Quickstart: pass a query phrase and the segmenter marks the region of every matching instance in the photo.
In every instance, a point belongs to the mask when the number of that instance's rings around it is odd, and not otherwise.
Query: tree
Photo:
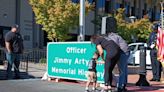
[[[99,30],[101,30],[101,25],[102,17],[107,16],[112,16],[116,18],[117,22],[117,30],[116,32],[121,36],[129,43],[133,42],[133,41],[132,37],[133,38],[138,41],[142,42],[146,42],[148,38],[150,33],[152,30],[151,28],[152,24],[149,20],[149,19],[144,18],[140,19],[137,20],[133,23],[130,22],[125,20],[125,8],[120,8],[117,10],[117,14],[114,14],[114,16],[110,14],[106,14],[98,15],[98,19],[95,21],[91,21],[98,26]]]
[[[115,16],[115,17],[117,21],[117,33],[123,37],[127,42],[130,42],[131,40],[131,32],[130,32],[128,27],[127,27],[130,23],[129,24],[126,20],[125,22],[125,14],[124,16],[125,9],[124,8],[120,8],[116,11],[118,12]]]
[[[117,27],[117,32],[125,39],[129,42],[132,42],[131,36],[132,38],[132,36],[138,39],[137,41],[146,42],[147,38],[148,40],[149,35],[152,30],[151,29],[152,23],[148,20],[150,19],[146,19],[144,18],[136,20],[134,23],[130,23],[126,21],[125,22],[125,18],[124,14],[125,10],[124,8],[121,8],[116,11],[119,13],[117,13],[115,17],[116,17],[118,23],[116,24],[118,24]]]
[[[135,22],[131,24],[130,24],[129,28],[132,27],[130,31],[133,31],[133,35],[135,35],[138,39],[139,40],[137,41],[146,42],[149,36],[152,31],[151,27],[152,25],[152,23],[148,20],[150,19],[147,19],[143,18],[139,20],[135,20],[137,21]]]
[[[42,30],[46,31],[48,35],[48,39],[54,41],[54,39],[56,40],[63,41],[69,38],[68,34],[70,30],[71,29],[77,27],[79,19],[79,13],[80,5],[76,3],[74,3],[70,0],[29,0],[29,4],[30,3],[35,14],[36,23],[42,25]],[[86,3],[86,9],[87,13],[91,8],[91,6],[87,1]]]

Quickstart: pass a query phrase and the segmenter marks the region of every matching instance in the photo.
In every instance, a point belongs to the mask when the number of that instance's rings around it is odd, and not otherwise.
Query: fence
[[[37,63],[41,63],[40,60],[41,59],[46,58],[46,51],[47,53],[46,49],[31,49],[33,50],[29,50],[25,51],[28,53],[28,61],[30,62]]]
[[[27,73],[28,73],[28,64],[29,62],[36,63],[40,63],[40,59],[45,58],[46,58],[46,49],[32,49],[24,51],[24,53],[20,55],[20,67],[19,68]],[[5,50],[4,48],[0,48],[0,62],[2,62],[6,61],[6,57]]]

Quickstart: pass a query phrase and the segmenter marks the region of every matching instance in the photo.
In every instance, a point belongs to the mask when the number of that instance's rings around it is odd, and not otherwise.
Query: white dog
[[[51,81],[51,77],[48,76],[47,72],[45,72],[42,78],[41,79],[41,80],[46,81],[46,80]],[[56,77],[55,82],[59,82],[59,78],[57,78]]]
[[[47,73],[46,71],[41,79],[42,80],[46,80],[50,81],[51,80],[50,76],[49,78]]]

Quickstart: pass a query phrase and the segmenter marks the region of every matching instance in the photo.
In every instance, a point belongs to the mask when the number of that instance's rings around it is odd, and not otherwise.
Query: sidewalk
[[[20,68],[20,73],[21,79],[37,78],[41,78],[46,71],[46,65],[44,64],[39,64],[35,63],[37,64],[33,63],[28,63],[28,73],[25,72],[25,70]],[[6,70],[3,65],[0,65],[0,80],[4,80],[6,75]]]
[[[146,75],[147,79],[148,83],[149,81],[150,86],[146,87],[141,87],[135,86],[135,85],[139,78],[139,75],[136,74],[132,75],[128,75],[128,87],[127,87],[129,91],[134,92],[147,92],[145,91],[154,92],[164,92],[164,83],[158,82],[151,82],[148,80],[152,79],[152,73],[149,69],[147,72],[147,77]]]
[[[29,63],[28,66],[28,74],[34,76],[36,78],[41,78],[44,74],[46,71],[47,65],[45,64],[33,63]]]

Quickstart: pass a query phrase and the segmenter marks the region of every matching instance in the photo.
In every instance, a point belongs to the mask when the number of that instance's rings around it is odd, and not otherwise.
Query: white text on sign
[[[85,54],[86,52],[86,48],[82,48],[72,47],[67,47],[66,50],[67,53],[71,53],[75,54],[73,53],[80,54]]]

